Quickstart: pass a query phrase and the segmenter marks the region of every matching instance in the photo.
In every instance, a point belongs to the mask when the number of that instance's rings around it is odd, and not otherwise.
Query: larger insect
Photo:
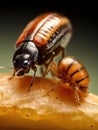
[[[41,65],[45,66],[46,70],[47,70],[48,65],[53,61],[53,58],[61,52],[62,54],[62,58],[64,55],[64,49],[67,45],[69,40],[70,40],[72,33],[72,27],[70,22],[69,19],[62,15],[58,13],[46,13],[39,16],[30,22],[25,28],[21,34],[19,38],[16,43],[16,50],[13,57],[13,63],[14,69],[13,76],[15,75],[20,76],[24,75],[24,74],[29,72],[29,71],[31,67],[34,71],[34,75],[32,79],[30,87],[31,86],[32,86],[36,73],[37,68],[36,65]]]
[[[66,56],[64,57],[60,60],[58,64],[54,63],[56,62],[51,62],[51,63],[48,67],[47,71],[45,72],[48,73],[51,69],[51,71],[59,80],[57,84],[57,85],[50,89],[47,93],[51,92],[51,91],[55,90],[58,85],[58,84],[62,84],[63,86],[65,83],[65,87],[67,84],[67,88],[69,85],[69,89],[71,86],[71,88],[74,92],[74,95],[77,103],[80,104],[80,97],[81,97],[80,95],[84,96],[83,97],[87,95],[88,91],[89,84],[90,80],[90,78],[89,74],[84,66],[79,60],[72,56]]]

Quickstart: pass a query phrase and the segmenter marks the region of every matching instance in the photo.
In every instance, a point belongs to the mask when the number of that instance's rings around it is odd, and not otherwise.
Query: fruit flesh
[[[71,129],[75,130],[79,130],[83,129],[88,130],[96,130],[98,127],[98,96],[91,93],[88,94],[82,101],[80,105],[77,105],[75,101],[73,91],[70,89],[65,87],[59,86],[53,91],[48,94],[47,93],[48,90],[52,87],[57,84],[58,81],[53,79],[37,77],[36,78],[32,88],[31,89],[28,93],[28,89],[30,81],[32,77],[33,76],[15,77],[11,80],[9,80],[10,74],[0,74],[0,127],[3,129],[29,129],[36,130],[49,130],[54,128],[57,130],[71,130]]]

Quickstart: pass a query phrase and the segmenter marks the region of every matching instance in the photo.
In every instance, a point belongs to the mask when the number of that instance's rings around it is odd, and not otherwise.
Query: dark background
[[[71,21],[73,28],[73,35],[71,40],[67,48],[66,47],[68,55],[72,55],[80,59],[87,69],[90,75],[91,80],[90,87],[90,91],[95,93],[98,94],[98,80],[98,52],[98,47],[97,42],[98,44],[98,25],[97,12],[96,3],[91,3],[89,2],[86,6],[86,3],[82,1],[82,2],[72,4],[71,1],[67,4],[65,0],[51,1],[46,1],[34,0],[32,1],[24,1],[21,3],[18,1],[13,1],[13,3],[9,1],[0,4],[0,65],[8,66],[12,66],[12,57],[15,50],[15,43],[17,40],[20,34],[29,21],[30,21],[37,16],[42,13],[52,11],[61,13],[68,17]],[[10,70],[0,70],[0,72],[5,72],[9,71],[10,73]]]

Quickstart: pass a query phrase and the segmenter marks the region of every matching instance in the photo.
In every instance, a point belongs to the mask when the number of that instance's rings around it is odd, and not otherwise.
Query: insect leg
[[[42,76],[44,72],[44,68],[46,68],[45,65],[42,65],[40,68],[40,72]]]
[[[48,71],[52,72],[51,71],[50,67],[51,69],[51,65],[53,61],[54,56],[52,56],[50,60],[44,64],[44,66],[46,69],[42,74],[43,78],[44,77],[50,72]]]
[[[28,90],[29,92],[32,86],[33,86],[36,74],[37,69],[34,65],[33,70],[34,70],[34,74],[31,80],[30,86],[29,86]]]
[[[63,58],[65,55],[65,50],[62,46],[61,48],[61,54],[62,52],[61,57]]]
[[[46,76],[50,71],[52,75],[58,77],[59,77],[57,66],[57,64],[56,63],[52,61],[52,63],[51,61],[47,68],[45,72],[44,71],[43,76]]]
[[[45,96],[52,92],[58,87],[59,87],[60,81],[58,81],[57,84],[48,90],[46,91],[48,92],[43,93],[42,97],[43,96]]]
[[[80,105],[81,103],[80,104],[80,99],[78,91],[78,87],[75,86],[74,89],[74,94],[76,102]]]

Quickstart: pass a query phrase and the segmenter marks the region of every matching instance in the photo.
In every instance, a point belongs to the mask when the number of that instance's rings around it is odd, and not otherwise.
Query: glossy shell
[[[29,40],[35,43],[38,47],[41,47],[46,46],[44,47],[49,48],[56,44],[54,43],[60,42],[60,45],[63,47],[67,46],[69,40],[72,34],[72,29],[69,19],[62,15],[58,13],[47,13],[43,14],[39,16],[33,20],[29,23],[27,25],[21,34],[19,38],[16,43],[16,47],[20,45],[23,41],[28,40]]]

